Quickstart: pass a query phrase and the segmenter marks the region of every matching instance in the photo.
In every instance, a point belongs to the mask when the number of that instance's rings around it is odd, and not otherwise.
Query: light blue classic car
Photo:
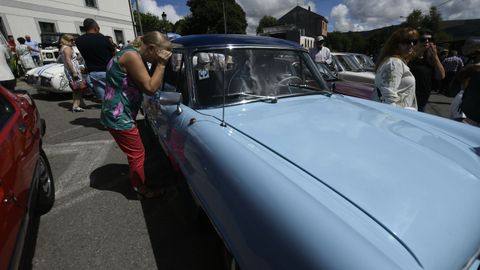
[[[477,269],[479,264],[480,242],[480,129],[430,115],[370,101],[331,93],[307,52],[298,45],[287,41],[264,37],[229,35],[182,36],[174,41],[174,53],[166,69],[164,86],[153,96],[144,98],[144,107],[148,121],[165,151],[184,177],[196,201],[206,214],[232,256],[231,267],[256,270],[303,269],[409,269],[451,270],[456,269]]]

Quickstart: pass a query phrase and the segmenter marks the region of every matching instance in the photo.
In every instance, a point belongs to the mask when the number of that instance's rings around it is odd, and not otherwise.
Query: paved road
[[[169,202],[162,202],[157,200],[137,201],[128,183],[128,167],[126,158],[109,135],[99,123],[99,104],[87,101],[90,109],[81,113],[73,113],[68,110],[71,106],[70,95],[52,94],[48,95],[40,94],[23,82],[19,82],[18,89],[26,89],[33,95],[42,116],[47,122],[47,132],[44,141],[44,147],[52,167],[56,185],[56,202],[52,211],[33,224],[28,247],[26,251],[27,265],[34,269],[183,269],[220,269],[221,250],[219,242],[212,231],[203,232],[192,220],[190,202],[185,188],[180,189],[179,195]],[[161,185],[176,183],[176,179],[158,145],[154,144],[151,138],[144,136],[147,151],[147,177]],[[446,116],[451,99],[438,95],[433,95],[430,103],[427,107],[428,112]]]
[[[128,179],[128,167],[126,157],[99,123],[99,104],[87,101],[90,109],[81,113],[69,112],[71,95],[39,94],[27,85],[20,82],[17,89],[26,89],[33,95],[42,117],[47,121],[47,132],[44,141],[44,147],[52,167],[56,186],[56,201],[52,210],[38,221],[33,223],[26,252],[27,268],[38,269],[182,269],[220,269],[221,248],[218,240],[211,230],[199,230],[197,225],[192,221],[189,197],[185,188],[180,189],[178,195],[166,203],[156,199],[139,202],[130,187]],[[147,136],[143,139],[147,148],[147,177],[159,185],[169,185],[177,181],[159,147],[153,143],[152,139]]]

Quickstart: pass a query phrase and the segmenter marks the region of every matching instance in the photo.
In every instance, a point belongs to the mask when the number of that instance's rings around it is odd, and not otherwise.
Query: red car
[[[17,91],[11,92],[0,86],[0,270],[18,268],[29,222],[33,218],[49,211],[52,207],[55,199],[54,184],[49,162],[42,148],[42,138],[45,131],[45,123],[40,117],[34,101],[26,91]]]

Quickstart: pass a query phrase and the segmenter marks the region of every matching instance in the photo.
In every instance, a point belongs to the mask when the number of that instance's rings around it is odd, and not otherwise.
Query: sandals
[[[72,107],[72,112],[84,112],[84,109],[80,107]]]

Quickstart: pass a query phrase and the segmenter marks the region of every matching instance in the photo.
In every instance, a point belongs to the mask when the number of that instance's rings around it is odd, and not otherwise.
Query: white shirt
[[[5,45],[1,44],[0,45],[0,81],[7,81],[15,79],[15,78],[8,64],[7,60],[10,59],[10,50]]]
[[[36,41],[30,40],[32,41],[26,41],[25,44],[30,47],[37,50],[39,49],[38,43]],[[40,53],[36,51],[33,51],[32,49],[31,54],[32,56],[36,56],[40,55]]]
[[[314,48],[314,50],[319,50],[317,51],[319,52],[315,53],[314,58],[315,62],[325,63],[330,64],[332,63],[332,56],[330,51],[328,47],[322,46],[322,48]]]
[[[389,57],[380,66],[376,72],[375,81],[375,89],[373,93],[373,99],[378,101],[396,106],[418,110],[415,92],[415,78],[408,67],[401,59],[394,57]],[[382,95],[379,97],[378,92]]]

